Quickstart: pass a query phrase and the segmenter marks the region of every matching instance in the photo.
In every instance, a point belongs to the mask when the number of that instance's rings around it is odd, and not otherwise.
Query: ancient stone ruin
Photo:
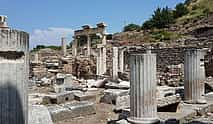
[[[210,68],[212,65],[212,48],[200,45],[196,47],[192,45],[195,43],[180,44],[176,46],[159,46],[159,44],[125,45],[109,37],[111,35],[106,33],[106,24],[102,22],[97,24],[94,28],[88,25],[82,26],[82,29],[74,31],[73,41],[69,41],[67,37],[62,37],[58,42],[62,45],[57,49],[46,48],[29,51],[29,37],[28,33],[12,29],[7,26],[6,20],[6,16],[0,16],[0,66],[1,70],[0,75],[0,124],[80,124],[106,124],[128,124],[161,123],[169,124],[178,123],[193,123],[195,122],[204,123],[206,118],[211,123],[213,101],[212,97],[213,87],[212,71]]]

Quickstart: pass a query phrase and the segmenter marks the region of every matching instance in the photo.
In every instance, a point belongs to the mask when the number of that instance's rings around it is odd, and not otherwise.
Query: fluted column
[[[205,64],[200,60],[204,60],[204,51],[199,49],[189,49],[185,51],[184,62],[184,92],[185,102],[190,103],[198,103],[202,104],[207,102],[206,101],[204,97],[204,87],[205,73],[205,69],[203,64]]]
[[[152,52],[148,52],[145,54],[131,54],[130,57],[130,70],[131,68],[130,77],[130,116],[128,119],[129,122],[133,124],[141,124],[152,123],[156,123],[159,121],[157,115],[156,85],[157,85],[156,80],[156,55],[151,53]]]

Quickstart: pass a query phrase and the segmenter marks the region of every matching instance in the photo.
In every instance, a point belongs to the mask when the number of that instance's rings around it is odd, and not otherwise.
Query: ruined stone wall
[[[188,48],[186,47],[178,47],[174,48],[157,48],[152,50],[152,52],[157,54],[157,71],[159,72],[163,72],[167,70],[167,66],[172,65],[178,65],[182,63],[183,65],[184,61],[184,50]],[[206,54],[205,59],[206,76],[213,76],[213,50],[212,48],[211,52],[207,52],[207,56]],[[110,75],[112,75],[112,48],[108,48],[107,51],[107,73]],[[127,51],[125,52],[124,63],[127,64],[129,63],[129,56],[130,52],[144,53],[145,51],[145,49],[135,49],[133,50]],[[205,48],[201,46],[200,46],[197,48]]]
[[[0,123],[9,124],[27,124],[28,105],[27,94],[29,71],[29,51],[28,53],[29,47],[29,34],[21,31],[13,30],[7,29],[9,30],[1,30],[0,28],[0,70],[1,68],[0,75]]]
[[[94,63],[96,63],[95,59],[97,59],[93,57],[87,58],[89,57],[78,57],[74,59],[73,58],[72,65],[72,73],[73,75],[79,77],[77,78],[91,79],[95,77],[96,71],[96,64]]]
[[[181,48],[164,48],[154,49],[153,48],[152,53],[156,53],[157,55],[157,70],[158,72],[163,71],[165,71],[167,66],[170,65],[176,65],[180,64],[184,62],[184,52],[183,52],[185,48],[179,47]],[[145,53],[145,49],[136,49],[138,50],[128,51],[126,58],[128,59],[124,62],[126,63],[129,63],[129,55],[131,52],[144,53]]]
[[[177,65],[183,63],[184,63],[184,48],[164,48],[162,49],[155,49],[154,48],[153,53],[156,53],[157,55],[157,70],[160,71],[165,71],[167,66],[170,65]]]

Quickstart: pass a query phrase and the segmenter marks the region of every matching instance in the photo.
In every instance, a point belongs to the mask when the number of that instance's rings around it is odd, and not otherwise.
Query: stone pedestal
[[[130,57],[130,70],[131,68],[130,77],[130,116],[128,119],[129,122],[133,124],[146,124],[155,123],[159,122],[157,115],[157,110],[156,89],[156,84],[157,86],[156,79],[156,55],[149,52],[150,53],[144,54],[131,54]]]
[[[27,119],[28,109],[28,95],[27,97],[29,70],[29,34],[21,31],[14,30],[8,29],[10,30],[4,30],[0,28],[0,70],[1,68],[0,75],[0,124],[27,124],[28,118]]]
[[[199,49],[189,49],[185,51],[184,62],[184,94],[185,102],[188,103],[193,103],[202,104],[206,103],[206,101],[204,97],[204,85],[205,75],[204,60],[204,56],[205,52],[203,50]]]
[[[112,59],[113,63],[112,75],[114,79],[118,78],[118,47],[113,47],[113,59],[112,57],[113,61]]]

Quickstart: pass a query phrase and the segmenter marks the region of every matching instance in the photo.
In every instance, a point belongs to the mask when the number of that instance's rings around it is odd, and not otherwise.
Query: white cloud
[[[61,37],[66,37],[67,39],[67,43],[70,42],[71,39],[73,35],[74,30],[69,28],[52,27],[49,28],[44,30],[40,29],[36,29],[31,33],[30,38],[30,48],[36,47],[36,45],[60,45],[61,43],[60,41]]]

